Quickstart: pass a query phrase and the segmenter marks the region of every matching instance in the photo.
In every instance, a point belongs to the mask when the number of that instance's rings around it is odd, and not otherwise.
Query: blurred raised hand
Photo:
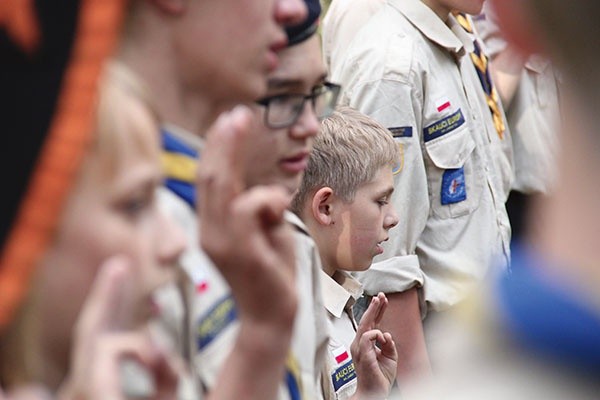
[[[238,106],[233,111],[223,114],[207,133],[198,173],[198,214],[201,246],[218,268],[230,286],[237,306],[240,323],[240,332],[227,361],[227,371],[220,376],[210,395],[210,399],[274,399],[283,376],[285,362],[289,349],[298,300],[295,283],[295,263],[293,229],[284,221],[284,213],[291,200],[285,189],[277,186],[261,186],[248,188],[244,178],[248,169],[252,167],[246,156],[247,149],[252,147],[254,116],[245,106]]]
[[[178,379],[184,368],[181,359],[156,341],[147,326],[133,330],[131,321],[134,312],[135,292],[134,288],[135,277],[130,264],[125,258],[118,256],[109,259],[101,266],[90,293],[83,307],[75,329],[71,368],[57,395],[58,400],[126,399],[132,396],[143,396],[148,399],[176,399]],[[139,393],[131,393],[136,390],[123,372],[126,364],[134,366],[143,382]]]

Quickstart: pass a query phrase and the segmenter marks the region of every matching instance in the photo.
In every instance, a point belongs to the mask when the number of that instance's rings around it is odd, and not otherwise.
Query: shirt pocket
[[[429,195],[432,213],[442,219],[454,218],[470,214],[478,207],[480,200],[483,185],[482,166],[476,150],[476,144],[466,123],[453,131],[423,143],[427,154],[426,164]]]

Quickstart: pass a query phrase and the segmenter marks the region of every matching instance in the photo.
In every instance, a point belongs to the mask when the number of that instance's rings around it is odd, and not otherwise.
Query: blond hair
[[[388,166],[392,169],[397,163],[399,158],[399,149],[389,131],[371,118],[352,108],[339,106],[332,115],[322,121],[320,133],[315,140],[312,153],[300,187],[293,201],[292,208],[298,214],[310,194],[324,186],[331,187],[345,202],[352,202],[359,187],[373,180],[377,172],[383,167]]]
[[[120,161],[124,159],[124,152],[139,151],[145,154],[152,154],[155,150],[142,135],[139,135],[132,123],[132,115],[141,107],[156,125],[156,135],[160,134],[159,128],[160,121],[149,90],[133,71],[120,62],[112,61],[107,63],[99,83],[99,91],[96,111],[95,142],[93,150],[101,154],[107,166],[107,172],[111,175],[119,170]]]

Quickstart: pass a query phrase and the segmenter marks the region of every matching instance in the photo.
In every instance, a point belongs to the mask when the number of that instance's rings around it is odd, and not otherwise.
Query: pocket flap
[[[437,168],[444,169],[449,169],[462,167],[475,147],[475,143],[467,126],[463,126],[450,133],[425,143],[426,150],[430,158]]]

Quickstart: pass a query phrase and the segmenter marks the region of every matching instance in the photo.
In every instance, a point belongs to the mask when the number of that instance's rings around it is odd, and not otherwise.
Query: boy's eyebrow
[[[290,79],[270,78],[267,82],[269,89],[278,89],[293,88],[302,87],[306,83],[299,79]],[[319,77],[316,82],[315,85],[321,84],[326,81],[327,74],[325,73]]]
[[[386,197],[391,195],[394,191],[394,187],[392,186],[385,190],[386,189],[379,191],[381,192],[377,192],[377,196],[375,197],[382,197],[386,196]]]
[[[296,79],[283,79],[273,78],[268,80],[268,87],[272,89],[280,89],[292,87],[297,87],[302,85],[303,84],[302,80]]]

